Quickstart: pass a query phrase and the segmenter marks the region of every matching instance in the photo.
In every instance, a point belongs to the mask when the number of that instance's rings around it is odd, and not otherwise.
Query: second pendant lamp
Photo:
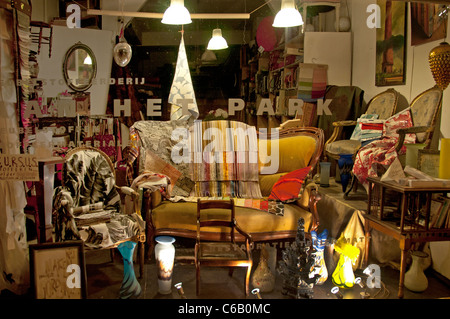
[[[184,0],[171,0],[171,3],[169,7],[165,12],[161,21],[163,24],[176,25],[181,25],[193,23],[192,22],[189,12],[184,5]]]
[[[303,20],[299,11],[295,7],[294,0],[282,0],[281,5],[281,9],[274,18],[273,27],[291,27],[296,26],[303,25]]]
[[[209,42],[208,45],[207,49],[210,50],[219,50],[228,48],[228,46],[227,41],[223,38],[221,29],[219,28],[215,29],[214,29],[212,33],[212,37]]]

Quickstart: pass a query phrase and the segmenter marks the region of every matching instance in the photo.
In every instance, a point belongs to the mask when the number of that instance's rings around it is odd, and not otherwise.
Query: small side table
[[[395,182],[381,182],[379,178],[368,178],[369,183],[368,204],[368,212],[364,215],[365,221],[365,229],[366,251],[364,263],[367,267],[370,243],[370,233],[373,228],[399,241],[399,246],[401,250],[400,276],[399,283],[398,297],[403,299],[404,282],[404,278],[406,270],[406,260],[407,254],[412,245],[418,242],[450,241],[450,228],[429,228],[431,199],[433,193],[445,193],[450,192],[450,187],[439,187],[428,188],[403,186]],[[396,221],[387,220],[384,215],[385,203],[385,193],[387,189],[398,193],[400,220]],[[422,225],[416,222],[408,216],[408,209],[414,204],[420,196],[426,199],[422,208],[424,224]],[[380,194],[379,199],[375,201],[373,187],[379,188]]]
[[[53,229],[52,220],[52,208],[53,204],[52,202],[53,198],[52,198],[54,187],[55,165],[64,163],[64,158],[58,157],[46,158],[38,159],[39,167],[39,181],[35,183],[36,194],[39,219],[39,230],[38,239],[39,243],[53,242],[52,233]]]

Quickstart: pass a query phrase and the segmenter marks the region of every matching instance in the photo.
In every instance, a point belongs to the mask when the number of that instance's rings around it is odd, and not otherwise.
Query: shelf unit
[[[299,92],[299,71],[303,63],[324,64],[328,65],[328,74],[333,74],[332,81],[328,75],[328,85],[351,85],[348,74],[351,74],[351,41],[350,32],[304,32],[304,25],[299,27],[285,28],[283,37],[279,45],[269,52],[255,52],[244,64],[242,68],[242,96],[246,102],[246,114],[240,118],[251,125],[256,125],[257,129],[278,127],[281,123],[294,117],[288,113],[288,100],[292,98],[298,98]],[[326,12],[334,18],[329,7],[334,7],[336,19],[335,30],[338,31],[340,1],[306,1],[301,4],[303,18],[306,24],[308,6],[326,6]],[[270,99],[274,113],[256,116],[257,109],[263,99]],[[336,79],[339,73],[344,74],[343,79]],[[344,73],[341,69],[346,69]]]

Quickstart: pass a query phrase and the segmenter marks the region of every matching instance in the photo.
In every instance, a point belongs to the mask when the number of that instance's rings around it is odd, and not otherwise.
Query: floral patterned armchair
[[[119,191],[133,198],[134,202],[138,202],[139,194],[129,187],[116,187],[114,165],[106,154],[98,149],[89,147],[79,147],[67,152],[63,170],[62,185],[54,189],[53,202],[53,216],[55,228],[55,241],[78,240],[82,239],[87,249],[101,249],[118,248],[123,255],[120,245],[129,241],[140,244],[140,258],[141,276],[143,269],[143,244],[145,240],[145,225],[136,206],[134,212],[130,214],[123,213]],[[132,244],[133,251],[136,244]]]

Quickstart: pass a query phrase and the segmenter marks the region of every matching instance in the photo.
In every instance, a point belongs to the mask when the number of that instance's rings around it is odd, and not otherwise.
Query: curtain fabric
[[[3,129],[0,135],[0,146],[2,154],[20,154],[20,147],[18,129],[18,122],[16,116],[16,109],[18,101],[15,82],[15,65],[20,65],[20,78],[25,80],[30,78],[28,70],[29,38],[29,17],[19,12],[11,12],[0,8],[0,79],[2,84],[0,88],[0,125]],[[24,209],[26,202],[24,183],[19,181],[0,180],[0,193],[2,197],[0,204],[0,291],[8,290],[16,294],[25,294],[29,287],[29,271],[28,250],[26,234]],[[20,91],[23,97],[28,97],[29,87],[23,85]],[[17,42],[17,50],[13,47]],[[16,20],[18,25],[16,29]]]

